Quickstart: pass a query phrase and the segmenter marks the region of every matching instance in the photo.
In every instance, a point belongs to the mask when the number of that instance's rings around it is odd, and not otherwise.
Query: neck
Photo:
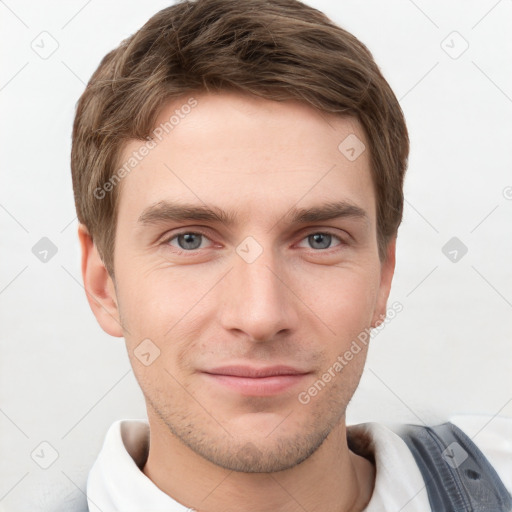
[[[301,463],[289,469],[272,473],[241,473],[222,468],[201,457],[175,437],[163,423],[155,418],[150,419],[150,449],[143,471],[161,490],[180,503],[197,511],[220,512],[232,511],[245,512],[261,512],[271,510],[278,512],[326,512],[354,512],[363,510],[369,501],[373,490],[375,478],[375,467],[370,461],[350,451],[347,444],[345,420],[344,416],[316,452]]]

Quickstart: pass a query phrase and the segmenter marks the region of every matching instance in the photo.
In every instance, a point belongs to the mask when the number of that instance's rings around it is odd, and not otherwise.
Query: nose
[[[278,336],[288,335],[295,330],[299,319],[298,301],[289,282],[285,266],[273,253],[271,249],[266,249],[253,261],[244,259],[237,253],[233,254],[233,267],[224,280],[220,290],[223,295],[221,299],[220,317],[223,328],[229,331],[236,332],[239,336],[244,335],[251,341],[256,342],[272,341]]]

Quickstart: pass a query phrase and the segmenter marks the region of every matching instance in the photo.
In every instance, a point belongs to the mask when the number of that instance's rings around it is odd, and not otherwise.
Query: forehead
[[[168,103],[161,111],[152,134],[154,146],[140,159],[140,149],[145,141],[130,141],[122,152],[121,165],[138,153],[139,159],[133,168],[122,181],[119,208],[120,216],[125,209],[133,218],[150,205],[163,201],[179,201],[189,204],[206,205],[238,212],[246,221],[256,217],[261,218],[265,213],[281,216],[290,208],[297,206],[305,207],[325,202],[347,201],[367,211],[369,218],[373,220],[375,213],[375,200],[369,164],[369,151],[363,130],[356,119],[321,112],[299,101],[277,102],[236,93],[224,92],[190,95]]]

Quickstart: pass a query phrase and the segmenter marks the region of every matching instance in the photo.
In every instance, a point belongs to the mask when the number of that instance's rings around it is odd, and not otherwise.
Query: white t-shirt
[[[87,484],[87,497],[90,512],[186,512],[190,510],[159,489],[140,469],[146,458],[149,444],[149,428],[147,420],[121,420],[114,423],[108,431],[102,449],[89,474]],[[347,435],[353,439],[361,439],[373,454],[376,466],[375,486],[370,501],[365,509],[366,512],[400,511],[405,512],[424,512],[431,511],[423,477],[407,445],[393,430],[393,425],[371,422],[347,426]],[[448,420],[463,430],[473,441],[492,464],[508,491],[512,494],[512,418],[468,415],[458,415]]]

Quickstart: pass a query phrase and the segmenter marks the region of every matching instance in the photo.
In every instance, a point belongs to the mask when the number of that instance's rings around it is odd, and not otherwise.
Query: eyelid
[[[336,246],[321,250],[309,248],[309,249],[318,253],[321,252],[327,252],[332,249],[343,246],[343,245],[347,245],[348,242],[340,235],[328,229],[323,229],[322,228],[318,229],[308,230],[305,235],[300,238],[299,243],[308,237],[314,234],[322,234],[331,236],[337,239],[340,243]]]
[[[211,242],[213,242],[210,237],[207,231],[200,228],[189,228],[187,229],[183,229],[179,231],[170,233],[168,232],[162,236],[159,243],[165,244],[169,244],[170,241],[176,238],[181,235],[188,234],[199,234],[206,238]],[[192,253],[192,252],[200,250],[200,249],[191,250],[187,251],[177,248],[175,248],[179,251]]]
[[[328,252],[333,249],[346,245],[348,242],[339,234],[335,233],[333,229],[313,226],[312,227],[306,228],[299,233],[300,238],[298,243],[303,242],[308,237],[314,234],[323,234],[331,236],[335,238],[339,241],[339,244],[325,249],[317,249],[309,248],[309,250],[316,252],[314,253]],[[162,236],[159,243],[170,245],[170,241],[181,235],[188,234],[200,234],[211,242],[214,243],[210,237],[207,230],[200,228],[184,228],[176,232],[169,233],[169,232]],[[194,252],[203,250],[206,248],[202,248],[191,250],[186,250],[171,246],[174,247],[176,253],[180,254],[183,253],[194,253]],[[350,236],[347,232],[347,236],[350,237]]]

